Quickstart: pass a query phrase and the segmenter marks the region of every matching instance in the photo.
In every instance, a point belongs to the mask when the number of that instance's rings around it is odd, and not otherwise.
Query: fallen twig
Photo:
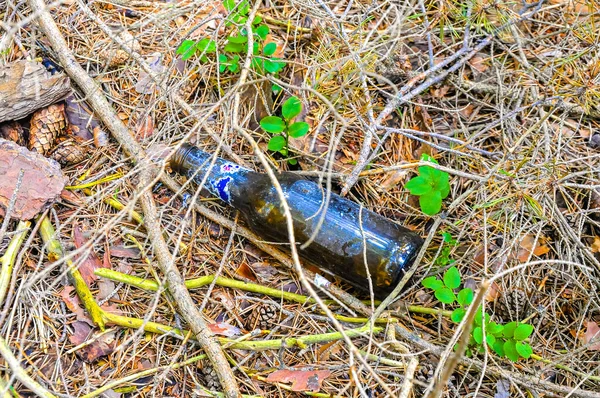
[[[154,177],[149,167],[142,167],[140,179],[140,197],[146,225],[151,240],[155,248],[159,267],[167,279],[167,285],[174,297],[181,312],[193,331],[201,346],[206,352],[218,373],[219,379],[226,395],[231,398],[240,396],[235,378],[221,349],[212,338],[212,335],[184,285],[181,275],[173,263],[173,259],[162,234],[152,194],[148,189],[153,182]],[[29,0],[28,2],[33,12],[39,13],[38,22],[60,60],[66,72],[79,86],[86,95],[91,106],[126,152],[135,163],[141,163],[146,160],[146,156],[142,148],[136,141],[110,105],[102,91],[97,84],[75,60],[64,39],[42,0]]]

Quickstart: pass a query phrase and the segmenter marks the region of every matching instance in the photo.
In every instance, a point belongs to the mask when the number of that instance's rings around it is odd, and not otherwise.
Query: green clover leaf
[[[295,117],[301,113],[302,109],[302,105],[300,101],[296,96],[292,96],[285,101],[282,106],[282,115],[286,120],[291,121]]]
[[[305,122],[296,122],[289,126],[289,135],[294,138],[299,138],[307,134],[309,130],[309,124]]]
[[[272,151],[281,151],[284,147],[286,143],[286,141],[284,137],[280,135],[279,135],[271,137],[268,143],[267,148]]]
[[[280,133],[284,130],[286,126],[284,121],[280,118],[275,116],[268,116],[263,118],[260,122],[261,127],[266,131],[272,133]]]
[[[443,287],[435,291],[435,297],[441,302],[447,304],[452,304],[456,299],[456,297],[452,290],[446,287]]]
[[[444,282],[444,283],[447,287],[451,289],[455,289],[459,287],[461,282],[461,279],[460,274],[457,268],[453,266],[446,271],[443,278]]]

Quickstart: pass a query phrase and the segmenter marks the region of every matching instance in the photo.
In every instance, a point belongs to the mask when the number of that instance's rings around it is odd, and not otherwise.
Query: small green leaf
[[[236,53],[240,53],[245,51],[247,47],[246,45],[237,43],[228,42],[225,46],[223,50],[227,52]]]
[[[534,328],[532,325],[526,324],[519,324],[514,331],[514,339],[518,341],[521,341],[527,339],[533,332]]]
[[[255,16],[255,17],[252,22],[252,25],[256,25],[262,22],[263,18],[260,16]]]
[[[307,134],[309,130],[309,124],[305,122],[296,122],[289,126],[289,135],[294,138],[299,138]]]
[[[422,166],[418,167],[419,175],[423,177],[426,180],[433,185],[436,181],[436,178],[435,173],[436,169],[435,169],[430,166]]]
[[[282,89],[282,87],[274,83],[272,86],[272,92],[275,93],[279,93]]]
[[[462,308],[458,308],[454,310],[451,315],[451,320],[456,323],[460,323],[466,314],[466,310]]]
[[[496,339],[496,340],[491,346],[494,351],[499,355],[497,356],[503,357],[505,356],[504,345],[504,340],[500,339]]]
[[[446,271],[443,278],[444,282],[444,283],[447,287],[451,289],[455,289],[459,287],[461,282],[461,279],[460,274],[457,268],[453,266]]]
[[[436,191],[432,191],[419,197],[419,203],[422,211],[426,214],[432,216],[438,213],[441,209],[442,201],[440,192]]]
[[[264,25],[259,25],[253,32],[263,40],[265,40],[268,34],[269,34],[269,30],[268,26]]]
[[[285,101],[282,106],[282,113],[283,117],[287,120],[291,120],[299,114],[302,110],[302,105],[300,100],[296,96],[292,96]]]
[[[517,326],[517,323],[515,322],[511,322],[505,325],[504,324],[503,335],[506,338],[511,338],[514,336],[514,332]]]
[[[274,57],[270,59],[272,60],[265,60],[265,70],[270,73],[275,74],[282,70],[285,66],[285,62],[279,61],[279,59]]]
[[[441,302],[447,304],[452,304],[456,299],[455,294],[449,289],[445,287],[442,288],[435,291],[435,297]]]
[[[216,42],[213,40],[206,38],[204,38],[197,43],[196,48],[201,52],[208,53],[212,53],[216,51]]]
[[[498,324],[495,322],[490,322],[486,327],[487,331],[492,334],[496,336],[500,336],[503,335],[504,326]]]
[[[176,54],[178,55],[182,55],[182,60],[186,60],[190,58],[195,52],[195,41],[193,40],[184,40],[178,48],[177,47]]]
[[[261,127],[266,131],[272,133],[280,133],[284,130],[286,126],[284,122],[281,118],[274,116],[268,116],[263,118],[260,122]]]
[[[433,189],[437,190],[441,193],[442,199],[446,198],[449,194],[450,191],[449,176],[448,174],[444,172],[440,172],[441,174],[435,182],[434,184],[434,188]]]
[[[273,136],[269,141],[267,146],[269,150],[274,151],[279,151],[285,147],[286,141],[284,137],[280,135],[276,135],[278,136]]]
[[[237,5],[235,0],[224,0],[222,4],[227,11],[229,11],[233,10],[236,6]]]
[[[428,193],[432,191],[432,186],[421,176],[414,177],[405,184],[405,188],[413,195],[423,195]]]
[[[265,56],[269,56],[273,54],[274,54],[277,49],[277,44],[273,42],[270,42],[265,45],[263,49],[263,53]]]
[[[473,300],[474,296],[472,289],[468,288],[463,288],[458,294],[458,300],[459,304],[465,307],[471,304]]]
[[[297,159],[293,158],[289,158],[291,159],[288,159],[288,163],[291,165],[296,165],[298,163]]]
[[[519,354],[516,349],[515,342],[514,340],[510,339],[504,343],[504,344],[503,348],[506,355],[511,361],[516,362],[519,360]]]
[[[530,345],[519,341],[515,343],[515,348],[519,355],[524,358],[526,359],[530,358],[533,353],[533,351]]]
[[[474,327],[472,334],[473,338],[477,344],[482,344],[483,340],[483,332],[481,327],[476,327],[475,329]]]
[[[492,347],[496,341],[496,337],[494,335],[487,333],[486,334],[486,341],[488,345],[488,346]]]
[[[238,36],[230,36],[228,37],[228,41],[229,43],[242,44],[246,44],[248,39],[246,36],[240,35],[236,35]]]
[[[444,286],[442,281],[439,279],[433,276],[425,278],[422,282],[422,285],[427,288],[429,288],[435,291]]]

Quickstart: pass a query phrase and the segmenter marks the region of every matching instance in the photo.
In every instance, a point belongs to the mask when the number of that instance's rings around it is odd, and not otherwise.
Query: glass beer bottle
[[[325,203],[326,193],[321,185],[291,172],[283,172],[277,176],[292,216],[294,233],[300,257],[310,261],[320,268],[337,276],[363,291],[369,291],[369,275],[372,282],[375,297],[384,298],[392,291],[413,261],[423,241],[417,234],[334,193],[330,193],[329,204]],[[287,225],[280,197],[267,174],[255,172],[217,157],[211,168],[212,156],[191,145],[182,145],[170,159],[170,168],[200,184],[206,176],[204,191],[216,196],[239,211],[251,230],[265,239],[279,243],[289,243]],[[314,240],[304,249],[299,247],[315,234]],[[323,210],[326,214],[321,222]]]

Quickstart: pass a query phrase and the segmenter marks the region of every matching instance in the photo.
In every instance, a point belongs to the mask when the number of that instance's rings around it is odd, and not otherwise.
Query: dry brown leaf
[[[588,347],[588,350],[600,351],[600,328],[597,323],[592,321],[588,321],[586,325],[586,331],[583,337],[584,344],[589,344],[587,343],[593,342],[593,344]]]
[[[139,249],[135,247],[126,247],[122,245],[118,245],[110,247],[110,255],[114,257],[121,258],[126,258],[137,259],[141,258],[141,253]]]
[[[10,141],[0,139],[0,216],[4,216],[7,207],[15,190],[19,175],[22,169],[23,173],[21,185],[16,197],[16,203],[12,210],[11,217],[23,220],[29,220],[52,205],[59,197],[67,181],[63,175],[59,164]]]
[[[230,324],[222,322],[217,322],[219,323],[208,324],[209,328],[214,334],[221,335],[228,337],[232,337],[241,334],[241,330],[238,328]]]
[[[65,286],[60,295],[68,309],[76,315],[77,320],[82,321],[86,323],[91,326],[94,326],[94,324],[90,318],[86,314],[84,310],[81,306],[81,303],[78,296],[70,294],[76,290],[73,286]]]
[[[88,254],[81,254],[76,257],[80,260],[78,268],[84,280],[89,287],[98,277],[94,274],[95,270],[104,266],[102,262],[95,253],[94,251],[90,249]],[[73,229],[73,236],[75,247],[79,249],[84,246],[87,241],[84,237],[81,229],[78,224],[74,224]]]
[[[140,139],[142,140],[152,136],[155,132],[155,128],[154,119],[151,115],[145,115],[140,118],[136,126],[136,138]]]
[[[540,236],[539,241],[535,242],[535,235],[529,234],[524,237],[520,243],[520,248],[517,255],[517,259],[522,262],[527,261],[531,253],[536,256],[541,256],[549,252],[550,248],[544,244],[545,238]]]
[[[600,236],[595,236],[593,241],[590,247],[590,249],[592,253],[600,253]]]
[[[319,391],[324,380],[331,375],[331,371],[327,370],[303,371],[305,370],[278,370],[268,375],[266,382],[275,382],[292,383],[291,388],[292,391],[310,391],[315,392]]]
[[[76,353],[82,360],[88,363],[94,362],[100,357],[108,355],[114,351],[115,332],[110,332],[102,335],[94,340],[90,343],[78,349]],[[75,333],[69,336],[70,342],[76,346],[80,345],[89,339],[92,330],[90,326],[83,322],[77,321],[72,324]]]
[[[471,58],[468,62],[469,65],[478,72],[480,73],[484,73],[489,67],[485,62],[486,58],[480,55],[475,55],[475,56]]]
[[[408,173],[406,170],[396,170],[395,172],[389,173],[385,179],[380,183],[380,189],[383,191],[388,191],[393,188],[397,186],[399,183],[405,179]]]
[[[92,132],[94,128],[99,127],[100,123],[98,119],[94,117],[93,112],[87,105],[87,104],[71,95],[65,101],[65,110],[66,116],[69,122],[68,131],[72,134],[76,135],[86,140],[89,140],[93,138]]]
[[[238,268],[236,270],[236,274],[246,279],[254,281],[258,281],[255,275],[254,274],[253,270],[246,262],[242,262]]]

